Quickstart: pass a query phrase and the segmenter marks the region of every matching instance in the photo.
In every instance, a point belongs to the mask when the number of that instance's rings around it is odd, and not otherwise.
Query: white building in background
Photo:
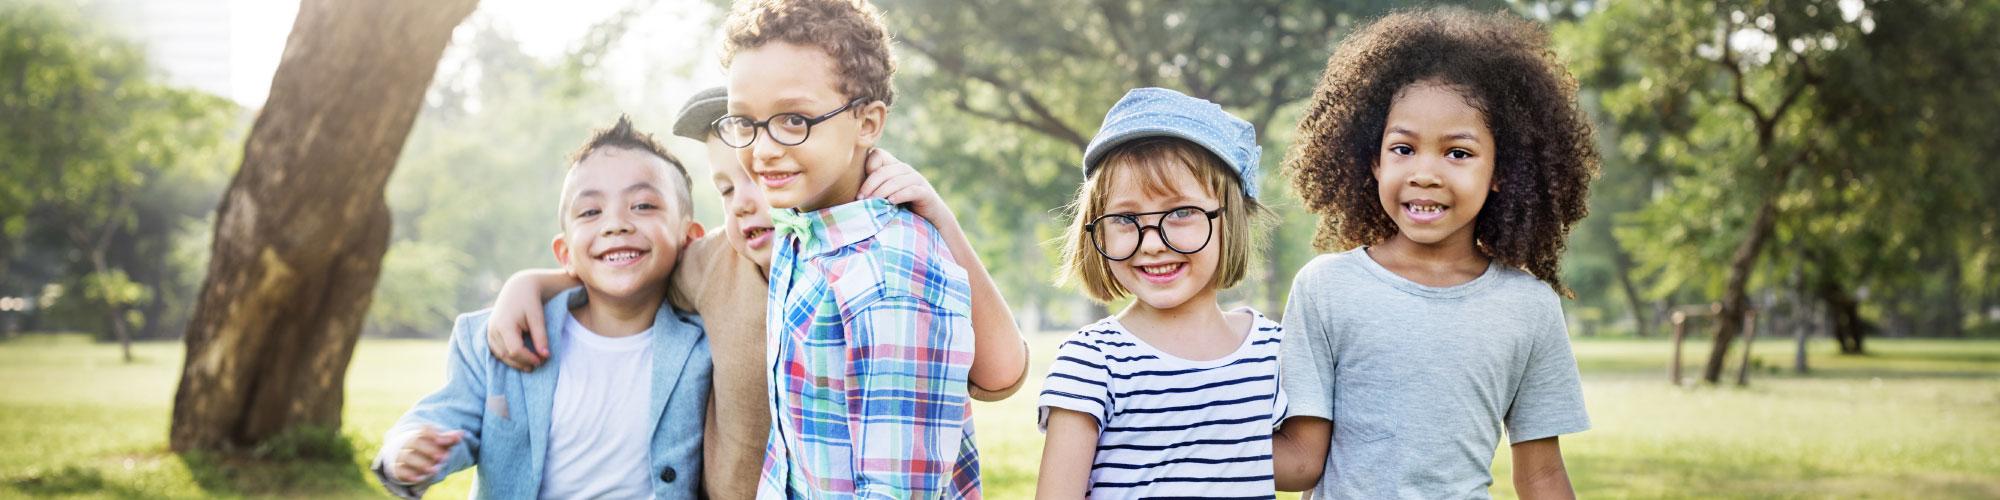
[[[233,97],[231,0],[98,0],[90,4],[93,17],[104,21],[110,29],[143,45],[150,63],[172,84],[197,89],[223,97]]]

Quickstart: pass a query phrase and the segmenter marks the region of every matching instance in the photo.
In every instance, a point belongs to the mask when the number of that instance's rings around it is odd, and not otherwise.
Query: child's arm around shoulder
[[[972,398],[990,402],[1007,399],[1021,388],[1028,372],[1028,349],[1026,340],[1021,335],[1003,295],[976,252],[950,208],[922,174],[887,151],[872,149],[865,165],[867,176],[859,196],[882,198],[908,209],[934,226],[958,265],[966,271],[972,306],[971,316],[976,344],[975,359],[970,376]]]
[[[448,347],[445,386],[421,399],[397,421],[385,435],[383,446],[371,466],[377,478],[390,493],[403,498],[419,498],[429,486],[452,473],[475,465],[484,415],[488,408],[487,378],[493,364],[487,353],[483,332],[488,312],[462,314],[456,321]],[[502,400],[498,403],[504,412],[508,402]]]

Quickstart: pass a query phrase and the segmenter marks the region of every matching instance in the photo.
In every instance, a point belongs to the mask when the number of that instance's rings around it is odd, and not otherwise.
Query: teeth
[[[1142,266],[1141,269],[1144,273],[1155,275],[1162,275],[1170,273],[1177,269],[1182,264],[1176,263],[1174,264],[1169,264],[1149,266]]]
[[[1442,205],[1434,205],[1408,205],[1412,211],[1420,213],[1437,213],[1442,211],[1445,207]]]
[[[604,256],[604,260],[608,262],[619,263],[634,260],[639,257],[639,252],[628,250],[626,251],[620,251],[611,253]]]

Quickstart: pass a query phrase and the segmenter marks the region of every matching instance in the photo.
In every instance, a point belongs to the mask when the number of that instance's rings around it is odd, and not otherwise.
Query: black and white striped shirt
[[[1091,498],[1201,497],[1206,498],[1272,498],[1274,490],[1271,435],[1286,413],[1286,401],[1276,379],[1282,326],[1253,310],[1241,309],[1254,317],[1251,331],[1236,351],[1216,360],[1195,361],[1179,358],[1147,344],[1110,317],[1075,332],[1061,345],[1039,398],[1040,424],[1045,431],[1050,407],[1088,414],[1098,420],[1100,431],[1090,481]]]

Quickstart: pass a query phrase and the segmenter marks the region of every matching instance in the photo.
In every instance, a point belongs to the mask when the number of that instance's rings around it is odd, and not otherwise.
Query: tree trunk
[[[1628,309],[1635,326],[1634,334],[1641,338],[1648,337],[1653,324],[1638,292],[1636,285],[1630,275],[1630,270],[1633,266],[1630,255],[1618,247],[1615,239],[1611,239],[1611,250],[1614,267],[1613,271],[1627,300]],[[1610,236],[1606,230],[1606,237]]]
[[[1863,338],[1862,340],[1864,326],[1858,312],[1858,301],[1839,284],[1830,280],[1824,280],[1817,288],[1816,294],[1826,308],[1826,320],[1839,346],[1840,354],[1864,354]]]
[[[1765,196],[1758,208],[1755,218],[1744,240],[1737,248],[1731,260],[1727,283],[1716,322],[1716,331],[1710,357],[1704,369],[1704,381],[1710,384],[1718,383],[1723,370],[1730,344],[1743,328],[1745,312],[1749,309],[1747,287],[1748,281],[1766,241],[1773,231],[1777,214],[1777,195],[1771,194]],[[1783,168],[1775,186],[1782,186],[1790,171],[1789,166]]]
[[[339,429],[345,371],[371,298],[390,235],[390,215],[382,193],[453,29],[471,12],[477,0],[308,0],[302,4],[266,103],[246,141],[243,164],[219,204],[209,269],[185,336],[187,355],[174,406],[170,442],[175,451],[204,450],[240,451],[284,430],[308,426]]]

